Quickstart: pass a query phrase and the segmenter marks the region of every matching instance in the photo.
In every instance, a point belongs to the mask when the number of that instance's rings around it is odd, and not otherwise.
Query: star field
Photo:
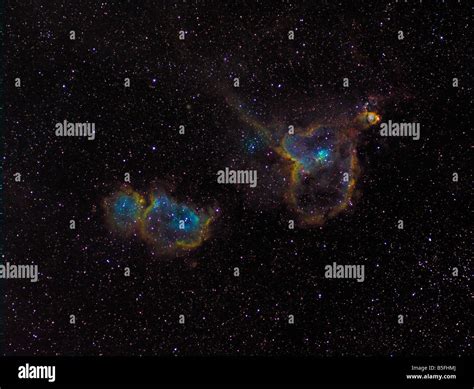
[[[184,355],[453,356],[472,354],[469,305],[473,295],[468,283],[472,274],[470,136],[472,7],[465,1],[427,3],[384,1],[367,6],[326,2],[261,1],[240,3],[181,1],[163,4],[155,2],[5,2],[5,117],[3,174],[5,218],[4,259],[13,263],[38,265],[39,281],[5,280],[5,353],[16,355]],[[257,186],[217,183],[216,173],[226,168],[258,171]],[[380,136],[380,122],[420,122],[420,138]],[[324,278],[326,264],[365,265],[365,280]],[[95,138],[55,135],[55,125],[64,121],[95,124]]]

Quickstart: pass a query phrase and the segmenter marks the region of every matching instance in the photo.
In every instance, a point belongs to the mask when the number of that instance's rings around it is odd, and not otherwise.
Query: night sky
[[[20,355],[224,355],[409,356],[464,355],[472,352],[470,333],[472,291],[467,283],[472,273],[470,221],[472,180],[469,135],[472,98],[472,8],[466,1],[353,3],[277,1],[239,2],[238,6],[221,2],[141,2],[7,1],[5,7],[4,242],[4,260],[16,264],[38,264],[39,281],[9,280],[5,282],[5,354]],[[95,123],[95,139],[55,136],[55,125],[64,121]],[[420,139],[380,136],[380,124],[388,121],[420,124]],[[258,185],[217,183],[217,172],[225,169],[258,170]],[[365,280],[325,278],[325,266],[332,264],[365,265]],[[191,220],[183,232],[174,224],[183,217]],[[349,170],[351,181],[341,185],[340,174]],[[287,134],[291,124],[296,134]]]

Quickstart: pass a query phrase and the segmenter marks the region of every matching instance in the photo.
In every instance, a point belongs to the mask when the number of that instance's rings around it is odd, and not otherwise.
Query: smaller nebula
[[[135,192],[130,187],[124,187],[103,202],[106,210],[108,223],[111,228],[117,231],[127,234],[127,235],[135,233],[138,231],[138,224],[141,215],[145,208],[144,206],[146,202],[144,198],[139,193]]]
[[[366,129],[379,123],[381,119],[380,115],[375,112],[365,110],[360,113],[357,116],[355,120],[355,124],[361,129]]]
[[[210,236],[210,225],[216,213],[210,207],[207,211],[198,209],[188,205],[179,203],[165,193],[158,191],[151,191],[147,201],[145,196],[129,187],[125,187],[103,201],[109,226],[114,230],[127,236],[134,235],[139,237],[152,247],[154,252],[164,255],[178,254],[198,247]]]
[[[169,252],[173,252],[180,249],[192,249],[200,246],[202,242],[208,238],[209,228],[212,218],[210,214],[205,212],[201,212],[186,205],[180,204],[165,194],[153,193],[150,199],[150,204],[143,213],[143,220],[141,224],[142,230],[142,236],[151,244],[159,250]]]

